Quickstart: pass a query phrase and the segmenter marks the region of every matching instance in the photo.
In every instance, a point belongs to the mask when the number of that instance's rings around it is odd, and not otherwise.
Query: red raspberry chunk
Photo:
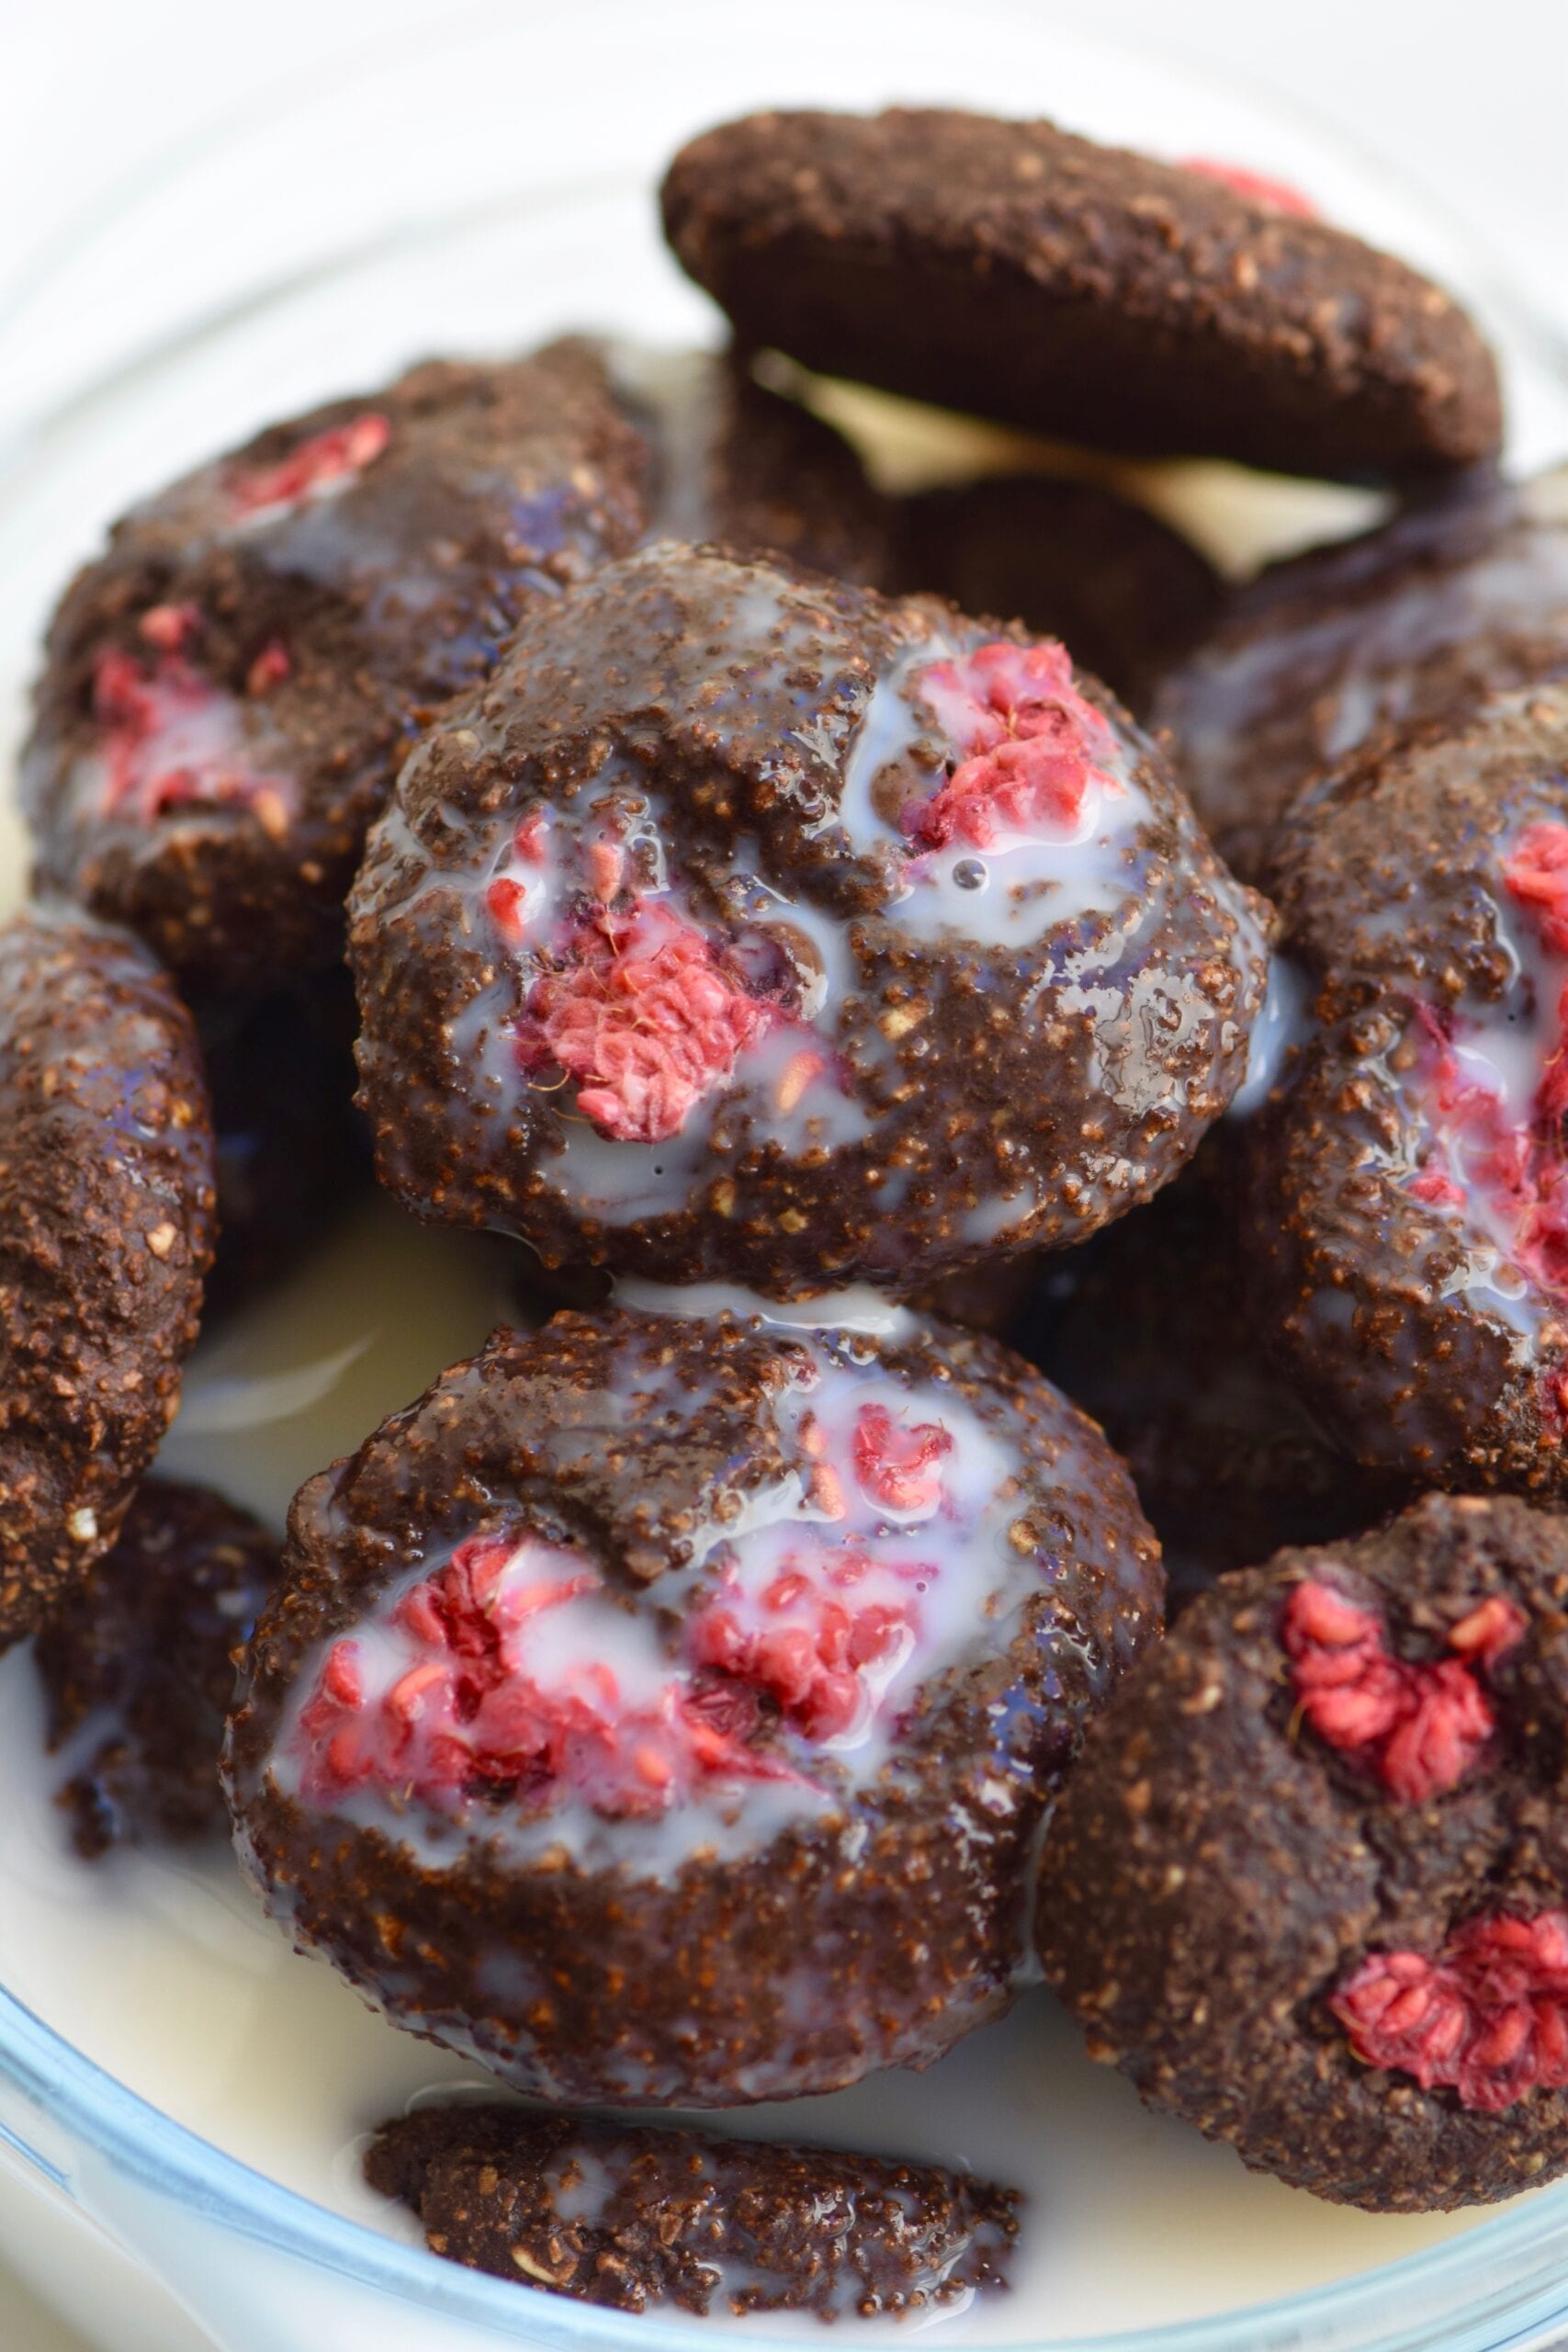
[[[224,492],[235,516],[245,517],[269,507],[298,504],[309,497],[360,474],[384,452],[392,435],[389,420],[379,413],[368,412],[341,426],[328,428],[302,441],[284,458],[270,466],[230,467],[224,478]]]
[[[901,1512],[927,1512],[935,1509],[942,1497],[942,1478],[935,1466],[953,1451],[953,1438],[941,1423],[922,1423],[908,1429],[896,1421],[886,1406],[866,1404],[858,1413],[852,1443],[855,1475],[863,1491],[887,1508]]]
[[[732,1071],[740,1054],[762,1036],[776,1012],[735,983],[709,938],[662,907],[645,907],[627,919],[605,917],[574,933],[563,966],[535,979],[514,1032],[519,1058],[528,1073],[558,1069],[578,1083],[577,1108],[601,1133],[619,1140],[658,1142],[681,1132],[696,1105]]]
[[[1539,1078],[1527,1117],[1465,1064],[1458,1049],[1468,1035],[1485,1032],[1461,1013],[1421,1009],[1428,1052],[1423,1076],[1427,1117],[1434,1138],[1425,1164],[1406,1187],[1415,1197],[1438,1207],[1469,1213],[1500,1237],[1519,1271],[1553,1294],[1568,1295],[1568,1154],[1564,1148],[1564,1121],[1568,1114],[1568,973],[1557,980],[1555,1001],[1536,1008],[1536,1019],[1551,1027],[1542,1046]],[[1543,945],[1554,956],[1568,957],[1568,824],[1543,821],[1525,830],[1503,865],[1508,893],[1532,918]]]
[[[1527,1919],[1506,1913],[1483,1914],[1456,1928],[1437,1960],[1411,1950],[1370,1955],[1336,1990],[1328,2005],[1347,2030],[1353,2052],[1365,2064],[1410,2075],[1425,2090],[1452,2089],[1467,2110],[1499,2113],[1536,2089],[1568,2087],[1568,1912],[1549,1909]]]
[[[904,813],[905,829],[928,848],[943,848],[960,841],[978,849],[991,849],[1004,832],[1032,839],[1075,829],[1091,790],[1115,792],[1121,787],[1101,764],[1114,753],[1115,739],[1105,717],[1077,691],[1066,649],[1052,640],[1027,647],[999,639],[981,646],[963,660],[935,663],[919,674],[918,688],[950,739],[964,755],[949,779],[927,802]]]
[[[1201,157],[1183,158],[1181,168],[1228,187],[1234,194],[1267,210],[1292,217],[1313,220],[1322,217],[1315,202],[1290,184],[1227,162]]]
[[[94,673],[94,708],[105,773],[102,812],[148,822],[188,806],[248,807],[275,839],[288,831],[295,797],[288,780],[260,772],[252,765],[236,702],[197,671],[176,651],[160,654],[150,669],[121,649],[108,648],[98,656]],[[175,635],[168,616],[183,616],[187,607],[154,607],[142,620],[155,619],[154,642],[182,643],[195,624],[183,619]]]
[[[793,1728],[816,1742],[840,1736],[863,1726],[874,1711],[879,1688],[908,1654],[919,1632],[915,1599],[875,1599],[853,1593],[857,1569],[885,1586],[887,1577],[851,1554],[817,1575],[804,1565],[788,1564],[764,1589],[755,1611],[719,1602],[704,1611],[692,1624],[692,1654],[695,1661],[767,1696]]]
[[[1316,1580],[1294,1587],[1286,1606],[1280,1632],[1302,1714],[1317,1736],[1372,1774],[1400,1803],[1423,1803],[1454,1789],[1470,1774],[1496,1729],[1494,1708],[1476,1674],[1491,1667],[1523,1637],[1528,1620],[1517,1605],[1498,1595],[1481,1604],[1450,1633],[1455,1657],[1417,1665],[1392,1656],[1382,1618]]]
[[[367,1690],[366,1645],[346,1638],[333,1645],[299,1719],[303,1792],[314,1803],[333,1805],[353,1791],[408,1792],[434,1804],[482,1794],[509,1795],[523,1812],[542,1812],[568,1795],[611,1817],[660,1812],[708,1783],[798,1779],[785,1763],[748,1743],[761,1718],[752,1694],[740,1690],[727,1703],[644,1650],[617,1667],[615,1633],[627,1620],[604,1598],[601,1578],[577,1555],[537,1541],[473,1540],[458,1547],[444,1568],[410,1589],[391,1614],[394,1668],[374,1696]],[[558,1621],[547,1643],[539,1632],[546,1620]]]

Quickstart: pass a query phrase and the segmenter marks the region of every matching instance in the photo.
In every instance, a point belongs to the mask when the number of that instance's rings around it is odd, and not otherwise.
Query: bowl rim
[[[465,2268],[340,2213],[244,2163],[130,2088],[0,1984],[0,2072],[32,2105],[131,2179],[217,2225],[363,2285],[568,2352],[588,2344],[626,2351],[628,2322],[688,2352],[716,2346],[798,2347],[799,2336],[773,2333],[765,2321],[683,2323],[595,2307]],[[1258,2352],[1303,2345],[1308,2330],[1356,2352],[1418,2352],[1431,2345],[1435,2304],[1488,2333],[1464,2338],[1468,2348],[1559,2340],[1537,2332],[1568,2326],[1568,2178],[1442,2243],[1299,2292],[1197,2319],[1075,2338],[965,2337],[962,2352]],[[244,288],[227,302],[198,307],[149,345],[130,345],[42,413],[15,421],[0,444],[0,506],[7,479],[48,453],[51,443],[131,381],[309,288],[391,257],[399,247],[473,229],[489,217],[550,211],[646,183],[629,168],[541,184],[410,222],[406,218]],[[1304,101],[1164,40],[1135,44],[1139,60],[1282,122],[1417,204],[1472,274],[1467,287],[1568,387],[1568,345],[1546,312],[1538,311],[1502,257],[1431,188],[1359,150],[1344,131]],[[28,302],[54,274],[87,253],[119,212],[220,153],[230,139],[287,119],[298,96],[282,85],[220,115],[101,189],[0,287],[0,347],[25,324]],[[507,9],[483,6],[403,32],[400,50],[436,52],[495,30]],[[0,2137],[61,2190],[80,2195],[72,2176],[1,2123]],[[1093,27],[1059,28],[1078,48],[1126,55],[1126,37]],[[629,0],[577,0],[596,16],[625,10]],[[998,13],[1030,16],[1029,0],[983,0]],[[1403,2299],[1411,2316],[1390,2321]],[[356,61],[338,62],[346,81]]]

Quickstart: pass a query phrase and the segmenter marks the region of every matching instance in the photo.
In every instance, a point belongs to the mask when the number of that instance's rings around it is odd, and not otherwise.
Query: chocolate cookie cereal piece
[[[359,1065],[383,1182],[421,1213],[516,1232],[549,1264],[581,1260],[670,1282],[728,1278],[784,1297],[864,1278],[897,1289],[1001,1252],[1076,1238],[1154,1190],[1183,1162],[1240,1081],[1267,965],[1261,906],[1219,866],[1148,742],[1058,645],[968,620],[932,600],[901,602],[712,551],[661,544],[613,565],[525,621],[489,687],[446,712],[408,763],[351,899],[352,953],[363,1018]]]
[[[258,436],[131,513],[67,593],[53,625],[21,787],[45,877],[77,899],[137,929],[188,982],[216,992],[270,992],[341,953],[343,899],[365,838],[416,727],[447,695],[485,674],[520,611],[634,542],[645,525],[646,443],[615,401],[593,348],[570,340],[506,366],[427,362],[380,392],[337,401]]]
[[[694,543],[718,542],[736,553],[769,552],[834,577],[879,587],[888,584],[895,505],[873,487],[854,449],[831,426],[800,404],[759,384],[734,355],[660,353],[612,344],[605,357],[615,389],[654,450],[649,537]]]
[[[1197,1600],[1093,1728],[1052,1822],[1042,1878],[1037,1935],[1048,1978],[1088,2029],[1092,2054],[1120,2065],[1145,2099],[1235,2144],[1246,2163],[1326,2198],[1383,2212],[1444,2209],[1504,2198],[1568,2167],[1568,1894],[1563,1722],[1568,1698],[1568,1525],[1517,1500],[1429,1496],[1382,1532],[1348,1544],[1285,1552]]]
[[[96,1860],[116,1846],[196,1840],[226,1829],[228,1818],[217,1776],[224,1718],[234,1690],[236,1653],[276,1579],[281,1546],[254,1518],[210,1489],[152,1476],[137,1492],[116,1543],[70,1591],[38,1636],[35,1656],[48,1702],[47,1739],[51,1753],[71,1748],[73,1769],[58,1799],[72,1818],[73,1844],[85,1860]],[[73,1752],[89,1735],[94,1742],[85,1758]]]
[[[1201,816],[1235,869],[1269,886],[1273,832],[1293,793],[1312,776],[1352,752],[1378,729],[1435,716],[1488,688],[1526,684],[1568,661],[1568,467],[1512,486],[1485,469],[1369,534],[1271,565],[1233,597],[1225,616],[1205,642],[1165,679],[1154,702],[1150,724],[1173,737],[1175,763]]]
[[[1254,1122],[1249,1246],[1286,1367],[1311,1405],[1363,1462],[1445,1485],[1483,1484],[1568,1496],[1568,1171],[1562,1140],[1568,1006],[1568,683],[1486,696],[1466,715],[1369,748],[1297,803],[1277,854],[1288,948],[1309,976],[1318,1023],[1281,1095]]]
[[[1144,710],[1161,674],[1218,620],[1224,594],[1218,575],[1196,549],[1146,510],[1089,481],[1025,475],[989,478],[924,492],[901,501],[893,586],[902,593],[934,592],[968,612],[1017,619],[1029,629],[1063,639],[1084,666],[1104,680],[1135,712]]]
[[[368,1130],[354,1106],[356,1009],[347,972],[333,967],[310,988],[251,1001],[209,1002],[198,1009],[197,1024],[212,1098],[217,1157],[218,1246],[207,1290],[207,1321],[237,1306],[287,1273],[372,1182]]]
[[[36,911],[0,929],[0,1646],[31,1632],[110,1543],[177,1406],[182,1365],[196,1338],[213,1225],[213,1136],[196,1036],[188,1015],[147,954],[121,933]]]
[[[1018,2225],[1018,2194],[945,2168],[826,2149],[743,2142],[685,2131],[618,2125],[512,2107],[465,2103],[417,2111],[380,2126],[364,2162],[368,2185],[417,2212],[433,2252],[495,2276],[625,2311],[665,2304],[699,2314],[806,2310],[822,2320],[937,2310],[973,2292],[1004,2290]]]
[[[1159,1562],[1123,1466],[1067,1402],[996,1343],[897,1316],[886,1336],[614,1311],[560,1317],[530,1337],[505,1330],[295,1499],[283,1585],[253,1636],[226,1754],[226,1781],[246,1871],[299,1945],[322,1952],[395,2023],[475,2056],[520,2088],[570,2103],[729,2105],[836,2088],[890,2064],[923,2065],[1008,2006],[1026,1948],[1028,1881],[1042,1810],[1077,1748],[1085,1722],[1160,1619]]]
[[[1266,1326],[1249,1283],[1232,1185],[1234,1154],[1208,1137],[1196,1163],[1149,1205],[1044,1264],[1022,1307],[1016,1298],[1009,1331],[1012,1343],[1100,1424],[1125,1461],[1163,1547],[1173,1612],[1221,1574],[1263,1559],[1285,1544],[1316,1544],[1363,1531],[1408,1499],[1409,1481],[1361,1468],[1325,1432],[1268,1352]]]
[[[1126,452],[1218,456],[1294,473],[1363,478],[1438,473],[1492,456],[1501,442],[1501,409],[1495,361],[1473,324],[1446,294],[1409,267],[1321,220],[1292,215],[1211,175],[1068,135],[1048,122],[1000,120],[958,111],[898,108],[871,119],[812,111],[760,113],[706,132],[678,153],[663,186],[665,230],[682,266],[727,310],[741,345],[773,344],[808,366],[957,408]]]

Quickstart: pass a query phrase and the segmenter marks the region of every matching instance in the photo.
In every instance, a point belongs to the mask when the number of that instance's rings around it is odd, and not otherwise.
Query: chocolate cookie
[[[212,1100],[217,1154],[218,1245],[207,1292],[208,1320],[242,1304],[287,1273],[372,1182],[368,1131],[354,1106],[356,1008],[347,974],[337,967],[320,975],[310,988],[254,1001],[207,1003],[198,1009],[197,1026]]]
[[[581,1260],[671,1282],[728,1278],[784,1297],[863,1277],[896,1289],[1001,1252],[1077,1238],[1150,1193],[1180,1166],[1240,1081],[1267,965],[1262,907],[1219,866],[1149,743],[1058,645],[970,621],[934,601],[901,601],[707,551],[661,544],[613,565],[526,619],[489,687],[447,710],[408,763],[351,899],[352,956],[364,1022],[359,1065],[383,1182],[421,1213],[516,1232],[549,1264]]]
[[[735,356],[695,352],[660,353],[611,344],[604,354],[615,390],[654,450],[649,537],[695,543],[718,542],[734,552],[780,554],[792,563],[863,584],[886,587],[892,564],[895,504],[874,489],[854,450],[831,426],[798,403],[760,385]]]
[[[1176,764],[1201,818],[1235,869],[1269,886],[1271,835],[1292,794],[1311,776],[1352,752],[1379,728],[1433,716],[1490,687],[1526,684],[1568,661],[1568,467],[1515,487],[1485,469],[1371,533],[1272,565],[1234,595],[1224,617],[1204,644],[1166,678],[1154,702],[1151,725],[1173,736]]]
[[[0,1646],[31,1632],[110,1543],[177,1406],[182,1364],[195,1340],[213,1236],[213,1131],[190,1017],[146,953],[122,933],[36,911],[0,929]]]
[[[114,1545],[69,1592],[38,1636],[35,1656],[48,1701],[47,1738],[51,1753],[65,1750],[72,1773],[58,1800],[72,1817],[73,1844],[84,1859],[96,1860],[117,1845],[189,1841],[220,1833],[229,1826],[217,1770],[226,1713],[235,1688],[235,1655],[276,1579],[281,1546],[254,1519],[211,1490],[152,1476],[138,1491]]]
[[[413,731],[436,703],[487,673],[520,610],[633,543],[644,526],[647,445],[615,401],[592,347],[566,341],[509,366],[428,362],[378,393],[340,401],[267,432],[131,513],[67,593],[54,620],[21,787],[45,878],[82,902],[138,930],[187,981],[219,992],[271,992],[341,953],[343,899],[370,819],[382,804]]]
[[[1404,265],[1319,220],[1292,214],[1218,177],[1071,136],[1043,121],[1005,121],[957,111],[898,108],[872,119],[812,111],[758,114],[706,132],[677,154],[662,188],[665,230],[682,265],[727,310],[741,345],[773,344],[809,366],[942,404],[1129,453],[1213,455],[1294,473],[1348,478],[1423,476],[1487,458],[1501,443],[1501,409],[1495,361],[1473,324],[1444,292]]]
[[[1149,1205],[1046,1263],[1008,1327],[1011,1342],[1100,1425],[1133,1473],[1138,1494],[1162,1544],[1174,1611],[1220,1574],[1263,1559],[1283,1544],[1318,1543],[1365,1530],[1407,1499],[1409,1481],[1361,1468],[1326,1433],[1268,1352],[1266,1325],[1251,1291],[1233,1192],[1231,1158],[1217,1134],[1207,1139],[1197,1162]]]
[[[1201,1597],[1134,1673],[1090,1736],[1055,1815],[1044,1855],[1037,1931],[1048,1978],[1087,2025],[1092,2054],[1120,2065],[1147,2101],[1235,2145],[1247,2163],[1324,2197],[1381,2212],[1446,2209],[1507,2197],[1568,2168],[1568,1860],[1564,1724],[1568,1696],[1568,1525],[1516,1500],[1428,1497],[1379,1534],[1322,1549],[1288,1552]]]
[[[433,2252],[498,2277],[624,2311],[666,2304],[698,2314],[804,2310],[821,2319],[934,2311],[977,2292],[1004,2290],[1017,2224],[1018,2194],[946,2169],[825,2149],[742,2142],[684,2131],[637,2129],[512,2107],[463,2104],[421,2110],[381,2126],[364,2163],[368,2185],[417,2212]]]
[[[1282,1094],[1255,1122],[1248,1238],[1277,1345],[1306,1399],[1362,1462],[1442,1485],[1486,1484],[1568,1497],[1568,1170],[1562,1122],[1568,1089],[1568,683],[1493,695],[1464,716],[1372,745],[1299,801],[1277,844],[1287,948],[1309,975],[1317,1023]]]
[[[728,2105],[827,2090],[892,2064],[923,2065],[1010,2005],[1026,1939],[1026,1888],[1043,1809],[1112,1682],[1160,1621],[1159,1561],[1122,1465],[1065,1399],[995,1343],[895,1314],[886,1336],[614,1311],[561,1315],[536,1335],[503,1331],[295,1499],[283,1583],[252,1639],[226,1753],[225,1778],[247,1873],[299,1945],[321,1951],[397,2024],[473,2055],[521,2088],[570,2103]]]
[[[1202,636],[1219,617],[1224,594],[1218,575],[1196,549],[1145,509],[1088,481],[1027,475],[989,478],[908,497],[901,503],[892,585],[901,593],[933,592],[967,612],[1015,618],[1031,630],[1065,640],[1081,664],[1101,678],[1136,712],[1145,709],[1162,673]]]

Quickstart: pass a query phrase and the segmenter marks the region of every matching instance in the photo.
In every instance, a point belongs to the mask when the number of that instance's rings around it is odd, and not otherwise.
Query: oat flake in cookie
[[[342,901],[364,841],[415,729],[433,706],[487,672],[521,609],[635,542],[644,526],[648,446],[614,398],[594,349],[569,340],[507,366],[428,362],[385,389],[275,426],[133,511],[67,592],[53,622],[21,789],[47,879],[73,898],[140,932],[187,983],[220,991],[270,992],[341,953]]]
[[[1496,363],[1474,325],[1447,295],[1411,268],[1320,220],[1292,213],[1215,175],[1096,144],[1042,121],[1010,121],[944,109],[895,109],[872,119],[812,111],[758,114],[704,133],[675,156],[662,188],[665,230],[682,266],[727,310],[741,345],[773,345],[807,365],[919,398],[1128,453],[1205,455],[1321,477],[1404,477],[1443,472],[1495,455],[1502,434]]]
[[[111,1542],[177,1406],[182,1365],[197,1336],[204,1275],[211,1259],[214,1191],[213,1129],[190,1017],[146,952],[123,934],[88,922],[33,913],[0,929],[0,1645],[30,1632]]]
[[[1220,625],[1161,684],[1150,725],[1172,736],[1174,763],[1201,818],[1235,869],[1269,888],[1273,835],[1292,795],[1309,778],[1351,753],[1378,729],[1432,717],[1487,689],[1527,684],[1568,662],[1568,467],[1515,486],[1483,469],[1371,533],[1271,565],[1232,597]]]
[[[1307,974],[1318,1027],[1292,1057],[1285,1087],[1251,1127],[1247,1246],[1275,1342],[1309,1402],[1362,1462],[1446,1485],[1482,1484],[1568,1496],[1568,1161],[1562,1146],[1568,1046],[1568,684],[1490,695],[1463,716],[1374,744],[1297,802],[1276,854],[1287,947]]]
[[[234,1655],[276,1578],[281,1546],[252,1516],[210,1489],[152,1476],[141,1485],[114,1544],[66,1597],[37,1637],[36,1658],[48,1700],[48,1745],[70,1769],[58,1800],[70,1815],[76,1851],[93,1860],[118,1845],[187,1841],[209,1837],[228,1826],[217,1773],[224,1719],[234,1689]]]
[[[1381,1532],[1341,1545],[1280,1553],[1269,1566],[1224,1578],[1143,1661],[1089,1737],[1053,1821],[1044,1859],[1037,1930],[1048,1978],[1088,2029],[1092,2054],[1121,2065],[1146,2101],[1234,2143],[1247,2163],[1326,2198],[1379,2211],[1442,2210],[1504,2198],[1568,2168],[1568,1842],[1564,1836],[1564,1709],[1568,1702],[1568,1526],[1517,1499],[1428,1497]]]
[[[1027,1943],[1028,1887],[1043,1806],[1113,1682],[1160,1622],[1159,1559],[1124,1470],[1090,1422],[996,1343],[896,1314],[886,1336],[614,1311],[561,1315],[537,1335],[503,1331],[295,1499],[282,1586],[254,1634],[226,1753],[226,1783],[249,1876],[299,1945],[323,1953],[396,2023],[475,2056],[523,2090],[572,2103],[728,2105],[837,2088],[891,2064],[923,2065],[1009,2006]]]
[[[612,566],[526,619],[490,685],[444,714],[409,761],[351,899],[352,950],[363,1018],[359,1064],[384,1182],[423,1214],[513,1231],[551,1264],[581,1260],[671,1282],[727,1278],[784,1298],[864,1277],[891,1289],[1030,1246],[1076,1239],[1148,1194],[1181,1165],[1240,1083],[1266,975],[1264,909],[1219,865],[1148,741],[1058,644],[969,620],[933,600],[901,601],[707,550],[660,544]]]
[[[684,2131],[635,2128],[510,2107],[464,2104],[420,2109],[380,2127],[364,2162],[369,2185],[417,2211],[432,2251],[471,2267],[592,2302],[638,2312],[663,2303],[704,2316],[797,2310],[823,2319],[931,2313],[1004,2287],[1018,2224],[1016,2193],[954,2171],[833,2150],[743,2142]]]

